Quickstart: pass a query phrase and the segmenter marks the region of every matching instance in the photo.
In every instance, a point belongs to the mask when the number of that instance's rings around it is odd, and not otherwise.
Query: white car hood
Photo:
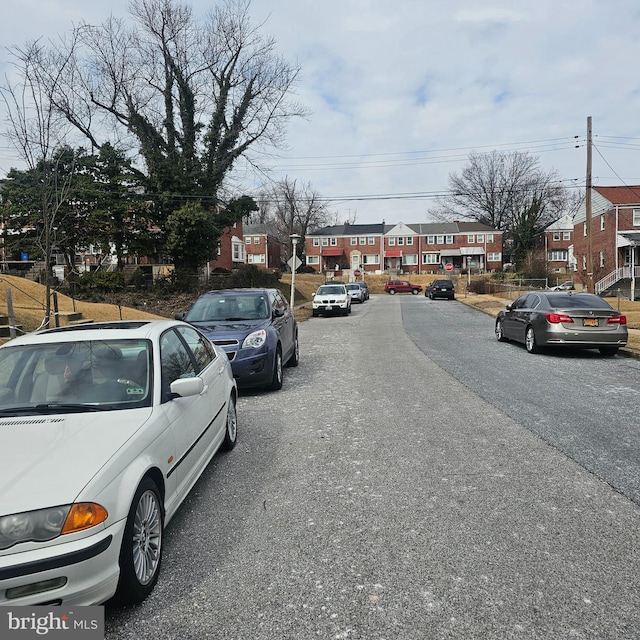
[[[81,491],[100,469],[129,438],[149,419],[151,408],[129,410],[51,415],[23,416],[0,419],[0,515],[72,503]]]

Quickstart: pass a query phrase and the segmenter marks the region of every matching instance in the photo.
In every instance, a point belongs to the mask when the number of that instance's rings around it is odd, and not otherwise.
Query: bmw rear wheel
[[[225,436],[222,445],[222,450],[229,451],[235,447],[237,440],[237,419],[236,402],[235,398],[232,394],[229,399],[226,421]]]

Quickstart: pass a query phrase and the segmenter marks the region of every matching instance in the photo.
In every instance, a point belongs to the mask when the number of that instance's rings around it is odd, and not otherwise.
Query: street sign
[[[452,271],[454,267],[452,263],[446,263],[445,268],[448,271]]]
[[[287,262],[287,263],[291,269],[297,271],[298,268],[302,265],[302,261],[296,256],[292,256]],[[295,260],[295,268],[294,265],[294,258]]]
[[[361,271],[359,269],[355,269],[357,270],[354,270],[354,276],[356,277],[360,277],[361,275]]]

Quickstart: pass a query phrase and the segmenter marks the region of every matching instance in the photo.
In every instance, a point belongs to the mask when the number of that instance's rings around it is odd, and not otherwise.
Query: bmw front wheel
[[[164,521],[164,515],[159,491],[155,483],[148,477],[142,480],[133,498],[124,531],[120,555],[120,576],[115,599],[124,604],[133,604],[141,602],[151,593],[158,579],[161,564]]]

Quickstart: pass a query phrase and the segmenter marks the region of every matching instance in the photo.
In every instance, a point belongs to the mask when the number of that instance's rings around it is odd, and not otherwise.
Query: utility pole
[[[591,200],[592,178],[592,119],[590,115],[587,119],[587,158],[586,181],[585,207],[586,215],[585,226],[586,224],[586,260],[587,282],[587,291],[594,294],[594,276],[592,246],[592,204]]]

